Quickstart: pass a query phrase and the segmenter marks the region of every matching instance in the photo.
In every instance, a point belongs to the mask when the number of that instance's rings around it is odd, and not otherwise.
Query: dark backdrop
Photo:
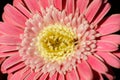
[[[107,15],[115,14],[116,13],[120,13],[120,0],[108,0],[109,2],[112,6],[112,7],[108,14]],[[14,0],[0,0],[0,22],[2,19],[1,17],[3,12],[3,7],[8,3],[12,4],[12,1]],[[116,80],[120,80],[120,69],[114,69],[113,67],[113,70],[116,76]],[[0,73],[0,80],[8,80],[6,79],[7,75],[6,74],[2,75],[4,74]],[[107,80],[106,78],[105,80]],[[118,33],[119,35],[119,32]]]

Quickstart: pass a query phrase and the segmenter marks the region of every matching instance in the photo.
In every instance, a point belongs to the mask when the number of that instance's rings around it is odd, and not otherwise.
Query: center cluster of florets
[[[50,25],[46,27],[38,34],[37,39],[36,46],[40,54],[44,59],[49,60],[54,62],[55,61],[59,61],[57,62],[61,61],[60,62],[64,60],[69,56],[72,54],[73,54],[75,47],[75,41],[74,41],[76,36],[72,29],[71,28],[71,27],[64,26],[59,24],[53,24],[55,25]]]

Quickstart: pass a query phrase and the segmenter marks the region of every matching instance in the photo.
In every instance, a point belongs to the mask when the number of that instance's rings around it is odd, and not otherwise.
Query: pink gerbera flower
[[[107,77],[109,80],[113,80],[113,76],[109,73],[111,72],[109,66],[115,67],[116,68],[120,68],[120,54],[118,51],[118,46],[120,43],[120,35],[111,34],[120,30],[120,14],[116,14],[106,18],[103,18],[110,9],[110,4],[105,0],[12,0],[14,1],[13,5],[7,4],[4,9],[3,18],[4,22],[0,22],[0,31],[2,35],[0,37],[0,58],[7,58],[2,64],[1,68],[2,72],[8,74],[8,80],[65,80],[103,80],[103,75]]]

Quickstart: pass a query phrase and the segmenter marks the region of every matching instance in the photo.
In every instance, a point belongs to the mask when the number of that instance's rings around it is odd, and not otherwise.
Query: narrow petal
[[[33,13],[39,12],[40,10],[38,3],[38,0],[24,0],[24,1],[26,4],[29,10]]]
[[[31,70],[30,68],[24,68],[21,72],[22,76],[21,76],[20,80],[24,80],[29,74],[30,76]]]
[[[48,76],[48,73],[44,74],[40,77],[40,79],[38,80],[46,80]]]
[[[50,80],[57,80],[58,73],[56,72],[53,76],[48,79]]]
[[[99,11],[101,12],[98,12],[98,15],[93,22],[96,24],[99,23],[100,20],[103,19],[103,18],[107,13],[110,9],[111,7],[109,3],[105,4],[105,6],[103,7],[104,8]]]
[[[91,22],[94,17],[99,9],[102,3],[102,0],[93,0],[92,2],[87,9],[85,13],[85,15],[88,21]]]
[[[74,68],[72,71],[68,72],[67,72],[66,76],[66,80],[79,80],[79,76],[77,70]]]
[[[112,54],[107,52],[97,52],[97,54],[103,58],[106,62],[108,64],[113,67],[118,68],[120,68],[120,60]]]
[[[120,58],[120,52],[113,52],[114,55]]]
[[[92,68],[93,69],[98,72],[101,73],[106,73],[108,70],[106,66],[99,60],[95,57],[91,55],[88,57],[87,63],[88,62]]]
[[[106,18],[106,20],[101,24],[104,25],[112,24],[110,25],[115,24],[120,24],[120,14],[115,14],[113,15],[109,16],[111,17]],[[109,27],[109,29],[110,29],[110,28]]]
[[[6,23],[4,23],[0,22],[0,32],[10,35],[17,35],[18,36],[23,33],[23,30],[13,25]]]
[[[19,3],[24,4],[23,1],[24,0],[13,0],[13,5],[15,6],[19,4]]]
[[[13,24],[23,28],[25,27],[25,23],[27,19],[25,16],[14,7],[9,4],[7,4],[4,8],[4,10],[9,19],[13,20],[11,21],[14,22]]]
[[[6,59],[4,58],[0,58],[0,64]]]
[[[86,61],[82,61],[81,63],[77,65],[77,67],[80,77],[81,77],[85,80],[92,80],[93,78],[93,77],[92,73],[93,75],[92,71],[90,67]]]
[[[12,67],[8,69],[7,68],[7,73],[13,73],[19,70],[24,68],[26,65],[24,63],[20,63],[18,64],[17,64]]]
[[[65,75],[63,74],[59,74],[58,76],[58,80],[65,80]]]
[[[113,42],[117,44],[120,44],[120,35],[111,34],[113,35],[109,35],[101,37],[101,40]]]
[[[74,13],[75,9],[75,0],[67,0],[66,4],[66,8],[65,9],[68,14],[73,13]]]
[[[17,4],[15,7],[21,11],[27,18],[30,18],[31,16],[31,14],[28,9],[27,11],[27,8],[26,8],[21,4]]]
[[[18,43],[22,42],[20,41],[22,40],[17,37],[13,36],[0,36],[0,44],[13,45],[18,45]]]
[[[2,65],[1,68],[3,72],[4,72],[8,71],[6,70],[13,66],[21,62],[22,62],[22,61],[21,57],[17,54],[18,55],[15,55],[5,60]]]
[[[57,9],[62,10],[63,9],[63,5],[62,4],[63,0],[54,0],[54,5]]]
[[[77,7],[80,11],[81,14],[85,11],[89,2],[89,0],[77,0]]]
[[[39,4],[41,8],[42,6],[45,10],[50,4],[49,3],[49,0],[39,0]]]
[[[112,42],[99,40],[97,43],[97,47],[98,45],[97,50],[100,51],[116,51],[118,49],[118,45]]]
[[[22,75],[19,71],[14,74],[12,76],[9,80],[17,80],[15,79],[20,80],[20,78]]]
[[[0,52],[9,52],[18,50],[17,47],[18,46],[0,46]]]
[[[35,77],[36,73],[32,72],[23,80],[34,80],[34,75]]]
[[[120,30],[120,25],[116,24],[109,24],[105,25],[101,25],[100,28],[99,27],[97,31],[102,35],[106,35],[116,32]]]
[[[0,57],[9,57],[20,53],[17,52],[4,52],[6,53],[0,52]]]

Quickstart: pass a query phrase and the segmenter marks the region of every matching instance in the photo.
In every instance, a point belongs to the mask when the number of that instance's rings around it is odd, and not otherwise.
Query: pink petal
[[[21,63],[17,64],[12,67],[8,69],[7,68],[7,73],[13,73],[25,67],[26,65],[24,63]]]
[[[13,66],[21,62],[22,62],[22,61],[21,57],[17,54],[17,55],[12,56],[5,60],[2,65],[1,68],[3,72],[4,72],[8,71],[6,70]]]
[[[68,14],[73,13],[74,13],[75,9],[75,4],[74,6],[75,2],[74,0],[67,0],[66,4],[66,8],[65,9]]]
[[[35,77],[36,73],[32,73],[32,72],[23,80],[34,80],[34,75]]]
[[[10,35],[18,35],[18,36],[23,33],[23,30],[13,25],[6,23],[4,23],[0,22],[0,32]]]
[[[39,0],[39,5],[45,9],[50,5],[49,2],[49,0]]]
[[[92,68],[93,69],[99,73],[104,73],[108,71],[107,67],[99,60],[95,57],[91,55],[88,57],[87,63],[88,62]]]
[[[83,13],[86,9],[89,2],[89,0],[77,0],[77,7],[80,11],[80,13]]]
[[[109,79],[107,80],[114,80],[116,79],[112,76],[114,75],[108,74],[106,72],[105,76]]]
[[[18,46],[0,46],[0,52],[9,52],[18,50],[17,47]]]
[[[110,34],[116,32],[120,30],[120,26],[117,24],[108,24],[106,25],[101,25],[100,28],[99,27],[97,31],[102,35],[105,35]]]
[[[54,0],[54,5],[57,9],[62,10],[63,8],[62,4],[63,0]]]
[[[107,13],[110,9],[111,7],[112,6],[108,3],[104,5],[106,6],[102,7],[104,8],[102,9],[98,12],[98,15],[93,22],[96,24],[102,19],[103,19],[103,18]]]
[[[53,76],[48,79],[50,80],[57,80],[58,73],[56,72]]]
[[[75,69],[71,70],[73,71],[67,72],[66,76],[66,80],[79,80],[79,76],[77,70]]]
[[[107,52],[97,52],[97,54],[103,58],[106,62],[108,64],[113,67],[118,68],[120,68],[120,60],[112,54]]]
[[[22,75],[19,71],[14,74],[12,76],[9,80],[17,80],[15,79],[20,80],[22,80],[20,78]]]
[[[9,19],[8,20],[10,19],[12,21],[9,21],[13,23],[13,24],[23,28],[25,27],[25,23],[27,18],[19,11],[14,7],[9,4],[7,4],[4,8],[4,9],[6,16],[8,16]]]
[[[6,59],[4,58],[0,58],[0,64]]]
[[[113,15],[112,15],[105,20],[102,24],[103,25],[105,25],[112,24],[110,25],[114,24],[118,24],[119,26],[120,22],[120,14],[115,14]],[[109,29],[110,29],[110,28],[109,27]]]
[[[24,80],[29,74],[30,76],[31,71],[30,67],[29,69],[27,68],[28,69],[27,71],[25,67],[21,72],[22,76],[21,76],[20,80]],[[24,70],[25,70],[25,71],[24,72]]]
[[[114,42],[105,41],[99,40],[97,43],[97,47],[98,45],[97,50],[100,51],[116,51],[118,49],[118,45],[113,43]]]
[[[88,21],[91,22],[92,20],[95,16],[100,7],[102,3],[102,0],[93,0],[91,4],[89,6],[87,10],[85,15]]]
[[[113,43],[120,44],[120,35],[117,35],[113,34],[111,35],[103,36],[102,35],[101,40],[115,42]]]
[[[81,77],[85,80],[92,80],[93,79],[93,75],[92,71],[90,67],[86,61],[82,61],[81,63],[77,65],[78,70],[80,77]]]
[[[113,52],[114,55],[120,58],[120,52]]]
[[[29,10],[28,10],[21,4],[17,4],[19,5],[14,6],[21,11],[27,18],[30,18],[31,16],[31,12],[30,14]]]
[[[6,53],[0,52],[0,57],[7,57],[12,56],[18,54],[18,52],[8,52]]]
[[[24,4],[23,1],[24,0],[13,0],[13,5],[15,6],[19,4],[19,3]]]
[[[65,80],[65,75],[63,74],[59,74],[58,76],[58,80]]]
[[[0,44],[11,45],[18,45],[18,43],[22,42],[20,41],[22,40],[17,37],[13,36],[0,36]]]
[[[38,80],[46,80],[48,76],[48,73],[44,74],[40,77],[40,79]]]
[[[38,3],[38,0],[24,0],[24,1],[26,4],[29,10],[33,13],[39,12],[40,10]]]

